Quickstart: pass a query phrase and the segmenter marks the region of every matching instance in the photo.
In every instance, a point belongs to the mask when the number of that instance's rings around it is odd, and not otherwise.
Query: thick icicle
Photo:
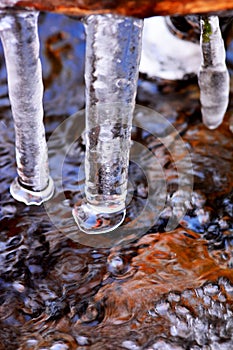
[[[0,11],[0,35],[3,45],[6,63],[8,78],[9,96],[11,104],[15,127],[16,149],[16,157],[18,176],[11,186],[11,193],[14,198],[29,205],[33,204],[39,205],[44,201],[49,199],[53,193],[53,183],[49,175],[47,149],[43,119],[43,107],[42,103],[43,91],[41,65],[39,57],[39,43],[37,25],[38,13],[25,11]]]
[[[219,25],[219,20],[217,16],[211,16],[201,18],[201,37],[202,59],[202,63],[199,74],[200,97],[202,108],[203,121],[206,126],[211,129],[217,128],[221,124],[228,105],[229,97],[229,75],[225,61],[225,49]]]
[[[125,213],[125,203],[127,191],[127,181],[132,120],[136,94],[139,62],[141,50],[141,41],[143,20],[108,14],[110,15],[93,15],[86,18],[86,66],[85,70],[86,88],[86,147],[85,170],[86,177],[85,190],[85,198],[80,206],[76,205],[73,214],[75,219],[82,230],[89,233],[108,232],[119,226],[124,219]]]

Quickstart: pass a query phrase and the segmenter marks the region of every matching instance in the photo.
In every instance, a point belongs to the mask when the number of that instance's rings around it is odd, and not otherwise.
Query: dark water
[[[203,350],[233,349],[233,144],[229,124],[233,109],[232,98],[222,127],[212,131],[207,130],[201,123],[198,88],[195,79],[184,82],[152,81],[140,76],[137,102],[158,111],[174,125],[182,137],[191,154],[194,176],[193,196],[187,205],[187,212],[176,229],[165,233],[165,229],[173,210],[172,199],[179,197],[176,170],[171,156],[162,144],[148,132],[135,129],[132,137],[150,149],[162,165],[168,193],[168,199],[162,214],[147,234],[136,234],[133,227],[130,238],[124,242],[115,244],[98,244],[78,232],[70,213],[75,202],[79,199],[83,182],[83,173],[80,169],[84,155],[84,146],[80,136],[83,125],[82,116],[77,126],[77,141],[64,157],[66,141],[69,136],[69,124],[65,123],[51,143],[50,156],[51,172],[56,181],[59,176],[56,172],[58,162],[65,161],[62,170],[62,183],[58,183],[56,195],[50,206],[28,207],[13,200],[9,193],[9,186],[16,175],[14,149],[14,130],[7,92],[6,75],[3,56],[1,50],[0,71],[0,131],[1,135],[0,154],[0,226],[1,230],[0,251],[0,349],[49,349],[53,350],[82,349],[179,350],[184,349]],[[63,16],[47,15],[40,18],[41,53],[45,87],[45,122],[48,140],[57,127],[71,115],[84,107],[84,95],[83,74],[85,42],[81,23]],[[133,199],[129,201],[127,218],[128,222],[140,211],[147,197],[148,185],[143,170],[132,163],[130,167],[130,177],[133,188]],[[233,65],[233,47],[230,42],[227,56],[230,73]]]

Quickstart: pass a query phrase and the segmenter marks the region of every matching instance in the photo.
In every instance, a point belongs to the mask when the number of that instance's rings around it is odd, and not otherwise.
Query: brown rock
[[[22,8],[35,9],[45,11],[61,13],[78,16],[85,16],[89,14],[112,13],[143,18],[158,15],[170,15],[179,14],[181,15],[193,13],[202,13],[229,10],[233,8],[233,0],[220,0],[222,1],[210,0],[201,1],[199,0],[175,0],[177,1],[169,0],[117,0],[101,0],[97,1],[93,0],[46,0],[48,1],[40,0],[23,0],[19,1],[9,0],[1,0],[1,4],[0,7],[11,7],[13,3],[16,8]]]

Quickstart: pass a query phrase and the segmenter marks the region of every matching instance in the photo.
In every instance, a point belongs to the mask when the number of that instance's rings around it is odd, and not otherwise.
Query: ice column
[[[118,226],[124,220],[125,212],[125,203],[127,191],[127,182],[132,120],[136,94],[141,46],[141,41],[143,21],[138,19],[109,14],[105,15],[92,15],[86,18],[85,22],[86,34],[86,65],[85,69],[86,91],[86,142],[85,173],[86,177],[85,188],[85,197],[80,205],[76,206],[73,213],[75,219],[82,230],[89,233],[109,232]]]
[[[199,74],[200,97],[202,108],[203,121],[206,126],[211,129],[217,128],[221,124],[228,105],[229,93],[229,75],[225,61],[225,49],[219,25],[219,20],[217,16],[210,16],[201,18],[201,37],[202,59],[202,63]]]
[[[41,65],[39,57],[39,43],[37,25],[38,13],[26,11],[12,11],[0,11],[0,35],[2,42],[5,56],[8,78],[9,97],[11,104],[15,128],[16,157],[18,176],[11,185],[11,193],[14,198],[29,205],[33,204],[39,205],[44,201],[49,199],[53,193],[53,183],[49,175],[47,149],[43,119],[43,104],[42,106],[43,90]]]

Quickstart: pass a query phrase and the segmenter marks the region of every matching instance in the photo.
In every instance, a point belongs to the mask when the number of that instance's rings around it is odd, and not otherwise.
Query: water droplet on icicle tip
[[[229,75],[224,58],[226,57],[224,44],[219,25],[219,20],[217,16],[211,16],[201,18],[201,38],[202,64],[199,73],[198,80],[200,88],[200,97],[203,122],[209,129],[216,129],[222,122],[228,105],[229,97]]]

